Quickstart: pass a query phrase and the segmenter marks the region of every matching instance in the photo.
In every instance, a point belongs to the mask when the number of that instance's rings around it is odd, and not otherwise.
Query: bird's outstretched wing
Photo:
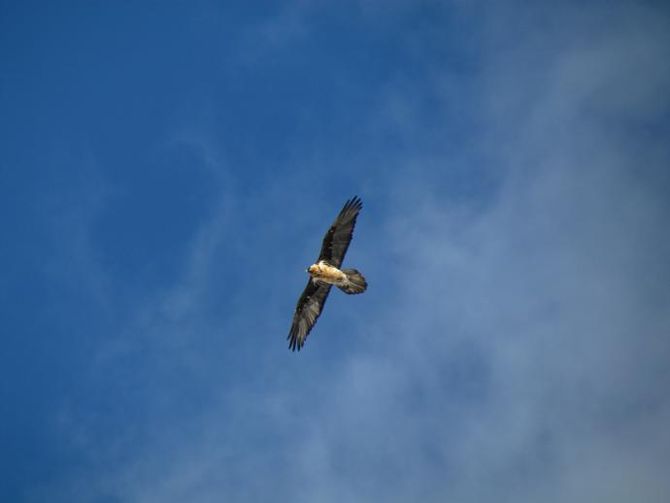
[[[301,349],[309,333],[322,311],[332,285],[321,283],[315,283],[310,279],[297,303],[290,331],[287,339],[289,340],[289,348],[293,351]]]
[[[352,238],[357,216],[362,208],[362,201],[356,196],[346,202],[344,206],[324,237],[322,246],[318,261],[323,260],[334,266],[339,268],[342,262]]]

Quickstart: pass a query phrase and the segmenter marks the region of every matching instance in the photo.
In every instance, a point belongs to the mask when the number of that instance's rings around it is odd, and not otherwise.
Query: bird
[[[358,215],[362,208],[362,202],[359,197],[355,196],[345,202],[342,209],[324,236],[320,253],[316,262],[308,267],[306,271],[309,275],[308,283],[298,301],[293,316],[292,323],[288,336],[290,350],[294,351],[302,348],[308,335],[322,312],[332,286],[334,285],[347,294],[359,294],[364,292],[368,286],[365,277],[356,269],[340,269],[343,260],[352,238],[354,229]]]

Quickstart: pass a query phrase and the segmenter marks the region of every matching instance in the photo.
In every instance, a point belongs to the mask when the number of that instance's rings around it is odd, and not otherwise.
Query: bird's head
[[[317,272],[317,268],[316,265],[312,264],[314,265],[310,265],[306,270],[307,273],[313,274]]]

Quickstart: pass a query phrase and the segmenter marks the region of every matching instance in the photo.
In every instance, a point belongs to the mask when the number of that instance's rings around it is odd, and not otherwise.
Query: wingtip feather
[[[357,212],[361,211],[363,207],[362,200],[356,195],[346,201],[341,213],[342,214],[349,212],[350,210],[354,210]]]

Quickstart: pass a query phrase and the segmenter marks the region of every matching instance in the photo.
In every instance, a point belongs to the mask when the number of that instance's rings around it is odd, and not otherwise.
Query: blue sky
[[[0,246],[0,372],[0,501],[182,502],[239,501],[666,502],[670,496],[670,365],[670,207],[670,12],[659,2],[398,1],[286,2],[2,2],[0,11],[0,219],[5,236]],[[285,341],[295,303],[306,281],[304,269],[317,255],[323,233],[346,199],[357,193],[365,204],[345,263],[363,271],[371,285],[364,296],[349,297],[335,291],[303,351],[291,354]]]

